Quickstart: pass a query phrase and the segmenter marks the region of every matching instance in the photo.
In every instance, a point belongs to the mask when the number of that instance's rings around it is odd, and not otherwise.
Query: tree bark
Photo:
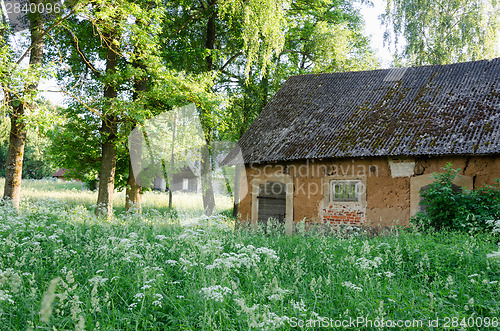
[[[113,102],[117,97],[117,88],[111,83],[107,83],[104,88],[105,105],[103,110],[102,121],[102,125],[100,130],[103,140],[102,144],[100,169],[99,178],[99,187],[96,212],[99,215],[105,215],[109,218],[113,213],[113,200],[116,166],[116,138],[118,127],[118,118],[114,113],[113,106]],[[118,55],[116,50],[112,49],[113,41],[118,39],[117,35],[113,33],[109,33],[104,35],[108,43],[106,51],[106,74],[110,75],[116,72],[118,61]]]
[[[238,164],[236,164],[235,169],[235,181],[233,199],[233,209],[232,216],[234,217],[238,217],[239,210],[240,188],[241,170],[241,166]]]
[[[173,198],[172,193],[171,180],[173,179],[174,165],[175,158],[174,155],[175,149],[176,129],[177,116],[175,114],[173,125],[172,143],[171,146],[171,156],[170,171],[170,175],[168,180],[169,194],[169,211],[173,210],[172,209],[172,200]]]
[[[17,209],[19,208],[24,151],[26,140],[26,126],[23,119],[25,112],[25,107],[29,106],[22,101],[17,99],[10,93],[5,94],[11,103],[16,102],[13,106],[11,117],[11,126],[9,140],[9,146],[6,164],[6,169],[4,193],[3,198],[11,200],[12,205]],[[23,92],[24,96],[28,96],[34,93],[38,88],[40,77],[37,71],[43,63],[43,49],[44,45],[43,36],[43,18],[41,14],[37,13],[29,14],[31,42],[32,47],[30,52],[29,67],[30,74],[35,76],[30,78],[30,82],[26,84]],[[29,1],[37,5],[41,3],[41,0]]]
[[[24,106],[22,105],[13,108],[11,116],[11,124],[8,153],[6,163],[5,185],[3,198],[11,200],[11,202],[14,208],[18,209],[19,205],[21,188],[22,172],[24,151],[26,139],[26,130],[24,122],[21,117],[24,115]]]
[[[135,174],[133,168],[132,163],[132,159],[135,162],[141,162],[142,150],[141,138],[140,136],[136,139],[132,138],[129,142],[130,149],[129,152],[129,171],[126,190],[126,210],[130,212],[133,207],[138,213],[142,213],[142,186],[139,185],[136,179],[137,174]],[[132,132],[136,126],[134,125],[131,130]],[[140,164],[135,168],[140,169]],[[140,133],[136,134],[140,135]]]
[[[211,161],[210,154],[209,145],[202,147],[201,173],[202,195],[205,215],[210,216],[215,212],[215,200],[212,182],[211,173]]]
[[[101,134],[104,140],[102,144],[101,159],[97,205],[96,212],[99,215],[106,215],[107,217],[111,217],[113,213],[113,200],[116,166],[116,149],[115,144],[117,129],[117,116],[105,115],[102,121]]]
[[[210,124],[206,122],[211,116],[203,110],[201,118],[206,144],[202,151],[201,170],[201,178],[203,201],[205,215],[209,216],[213,214],[215,210],[215,200],[212,182],[211,169],[211,129]],[[212,9],[209,16],[207,24],[205,48],[209,50],[214,50],[216,31],[216,12]],[[213,58],[210,52],[205,59],[206,63],[207,72],[213,71]],[[217,0],[213,0],[209,2],[208,6],[213,6]]]
[[[142,137],[135,137],[129,143],[130,148],[129,153],[129,171],[126,190],[126,210],[129,211],[133,206],[140,214],[142,210],[142,186],[139,185],[136,178],[137,174],[133,173],[132,158],[136,162],[140,162],[142,155]],[[141,93],[147,90],[148,82],[147,78],[145,76],[145,66],[136,62],[135,61],[134,68],[142,70],[141,74],[134,79],[134,84],[133,101],[139,101]],[[131,129],[131,133],[133,131],[137,123],[134,122]],[[135,168],[140,170],[140,166]]]

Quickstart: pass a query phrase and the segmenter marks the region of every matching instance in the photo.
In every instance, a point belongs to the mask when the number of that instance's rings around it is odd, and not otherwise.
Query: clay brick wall
[[[269,176],[276,176],[280,171],[291,179],[293,183],[293,222],[298,222],[304,219],[308,222],[323,224],[340,224],[380,226],[408,225],[410,218],[410,178],[438,172],[448,163],[452,163],[454,168],[461,168],[461,175],[473,177],[473,187],[477,188],[487,184],[493,184],[495,178],[500,178],[500,156],[493,157],[481,156],[470,157],[460,156],[452,157],[429,157],[407,158],[415,162],[415,166],[419,171],[408,176],[392,178],[388,157],[376,157],[351,159],[319,160],[252,165],[246,165],[246,180],[248,181],[249,193],[241,199],[239,212],[241,221],[251,220],[252,214],[251,188],[253,179]],[[328,193],[328,183],[333,179],[362,179],[366,189],[365,201],[357,204],[350,202],[331,202]]]
[[[331,225],[340,225],[361,226],[365,218],[365,213],[361,205],[357,204],[354,206],[350,206],[346,204],[335,204],[331,203],[325,208],[321,210],[322,218],[322,224]]]

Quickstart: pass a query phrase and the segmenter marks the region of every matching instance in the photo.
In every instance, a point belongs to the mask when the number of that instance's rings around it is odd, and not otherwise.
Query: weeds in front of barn
[[[98,218],[87,208],[58,201],[38,199],[32,202],[24,201],[19,214],[7,206],[0,208],[0,329],[88,329],[209,330],[290,329],[303,323],[333,322],[337,320],[421,320],[425,323],[438,318],[443,322],[448,318],[498,318],[500,307],[500,264],[486,255],[497,249],[495,236],[491,234],[470,235],[453,232],[418,233],[406,230],[395,230],[392,234],[372,237],[353,233],[331,236],[299,230],[294,236],[286,236],[279,227],[273,231],[234,230],[233,221],[223,216],[207,217],[171,216],[167,213],[145,210],[143,215],[119,214],[110,220]]]

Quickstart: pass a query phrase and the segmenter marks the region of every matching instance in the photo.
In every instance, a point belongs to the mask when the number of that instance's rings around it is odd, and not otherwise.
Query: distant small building
[[[170,187],[173,191],[194,192],[198,192],[199,184],[200,180],[198,175],[189,167],[184,167],[172,176],[172,182],[170,183]]]
[[[69,169],[60,168],[57,172],[52,175],[53,179],[54,178],[65,180],[68,179],[64,176],[65,174],[68,170]]]
[[[187,166],[180,169],[175,173],[172,176],[171,182],[169,183],[171,191],[196,192],[200,192],[200,177],[190,167]],[[161,174],[160,176],[155,177],[152,184],[152,189],[154,190],[165,191],[167,186],[165,178]]]
[[[165,191],[166,189],[166,182],[163,176],[158,176],[153,179],[152,188],[154,190],[161,191]]]

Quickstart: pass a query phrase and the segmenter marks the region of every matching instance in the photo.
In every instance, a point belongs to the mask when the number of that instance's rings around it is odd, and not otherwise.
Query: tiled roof
[[[62,168],[60,168],[57,172],[52,175],[52,177],[64,177],[64,174],[69,170]]]
[[[246,163],[322,158],[377,156],[452,155],[475,155],[500,154],[500,58],[495,59],[454,64],[354,72],[294,76],[290,77],[266,106],[239,142]]]

